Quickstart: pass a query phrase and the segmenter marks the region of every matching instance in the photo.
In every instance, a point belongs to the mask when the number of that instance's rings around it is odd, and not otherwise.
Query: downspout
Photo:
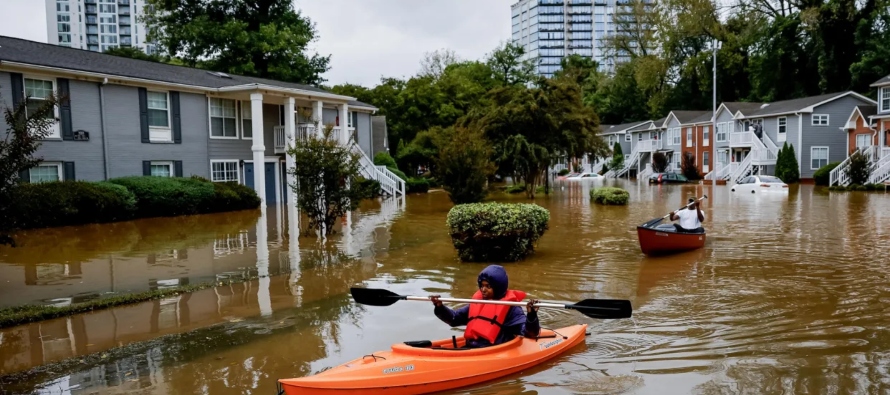
[[[108,160],[108,139],[106,133],[106,129],[104,113],[105,102],[104,101],[104,91],[103,87],[108,83],[108,78],[104,78],[103,82],[99,85],[100,107],[100,130],[102,138],[102,146],[104,169],[104,178],[106,181],[109,179],[110,167]]]

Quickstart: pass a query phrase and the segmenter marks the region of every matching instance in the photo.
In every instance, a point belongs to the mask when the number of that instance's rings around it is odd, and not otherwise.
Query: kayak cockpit
[[[461,337],[453,337],[450,339],[411,341],[392,345],[392,353],[407,354],[417,356],[440,356],[445,357],[453,354],[458,350],[461,356],[483,355],[499,353],[514,348],[520,347],[523,341],[536,341],[536,339],[530,339],[519,336],[511,340],[498,345],[488,347],[476,348],[465,348],[466,344],[465,338]],[[555,337],[554,331],[542,329],[538,339]]]

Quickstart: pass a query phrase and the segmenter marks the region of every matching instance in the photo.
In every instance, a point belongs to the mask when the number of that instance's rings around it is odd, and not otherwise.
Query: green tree
[[[615,142],[612,150],[613,154],[612,156],[612,160],[609,164],[610,169],[619,169],[623,168],[624,164],[624,155],[621,146],[619,142]]]
[[[786,183],[795,183],[799,181],[800,176],[799,167],[795,152],[792,144],[785,142],[778,155],[776,164],[775,175]]]
[[[517,85],[521,85],[535,80],[535,63],[531,60],[521,60],[525,52],[524,47],[508,42],[503,46],[496,49],[487,57],[487,63],[493,71],[495,80],[502,86]]]
[[[291,186],[296,196],[299,208],[306,213],[309,219],[308,227],[328,236],[333,232],[336,221],[349,211],[355,210],[368,191],[361,187],[358,178],[360,174],[360,156],[340,144],[331,137],[333,126],[318,125],[324,132],[322,137],[311,137],[305,140],[297,140],[294,146],[286,153],[294,158],[295,166],[287,171],[295,177],[295,183]]]
[[[5,203],[12,201],[22,172],[38,165],[43,159],[33,155],[51,131],[54,124],[59,121],[55,116],[55,106],[60,105],[69,99],[63,95],[52,94],[41,100],[31,100],[30,96],[25,97],[22,102],[12,107],[8,106],[3,102],[4,119],[8,129],[0,143],[0,203],[0,219],[0,245],[16,245],[11,233],[17,228],[19,221],[11,210],[11,205]]]
[[[330,56],[323,57],[317,54],[307,55],[310,44],[316,40],[316,29],[310,19],[294,9],[293,2],[289,0],[147,0],[140,20],[148,28],[148,40],[157,42],[162,55],[180,58],[186,65],[235,74],[268,78],[284,81],[314,85],[325,82],[321,75],[329,69]]]
[[[846,174],[850,181],[850,184],[857,185],[865,185],[868,181],[871,175],[872,167],[868,156],[858,150],[851,155],[849,164],[846,170]]]
[[[488,177],[494,172],[495,166],[489,161],[492,154],[492,148],[490,144],[481,133],[462,127],[443,129],[443,134],[447,137],[444,144],[440,149],[436,162],[436,166],[439,170],[439,179],[454,204],[459,204],[479,202],[485,198]]]

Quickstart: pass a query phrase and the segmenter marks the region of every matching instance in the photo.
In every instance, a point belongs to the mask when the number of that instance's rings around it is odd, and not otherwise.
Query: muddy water
[[[621,298],[633,301],[634,319],[598,322],[571,311],[542,309],[539,315],[546,328],[588,322],[593,334],[581,347],[527,372],[454,393],[490,394],[499,393],[555,394],[588,393],[664,394],[783,393],[887,393],[890,389],[890,333],[886,328],[890,287],[885,245],[890,235],[890,194],[829,193],[813,186],[793,186],[786,196],[735,196],[724,187],[694,185],[647,186],[621,180],[605,181],[629,189],[632,201],[626,208],[590,205],[586,184],[557,183],[554,195],[536,201],[551,211],[551,224],[532,259],[507,265],[512,285],[538,299],[572,301],[588,298]],[[70,241],[67,257],[1,259],[0,270],[19,270],[17,277],[1,276],[3,304],[68,297],[85,292],[106,293],[111,286],[112,266],[102,272],[96,259],[137,256],[127,277],[129,289],[150,287],[151,279],[206,278],[247,270],[271,275],[257,280],[157,301],[0,330],[0,393],[275,393],[275,379],[307,375],[401,341],[444,337],[461,333],[436,320],[428,303],[403,301],[387,308],[354,305],[347,290],[357,283],[405,294],[439,294],[467,298],[475,289],[475,277],[485,264],[459,264],[443,224],[450,203],[443,193],[409,196],[404,208],[369,203],[342,224],[345,233],[321,245],[309,236],[292,243],[288,225],[295,214],[273,208],[246,218],[231,230],[204,230],[205,236],[180,237],[134,249]],[[648,258],[640,254],[633,226],[678,208],[687,197],[703,195],[709,241],[704,249],[668,257]],[[169,274],[147,267],[147,254],[165,250],[186,251],[188,259],[168,266]],[[199,260],[197,251],[218,249],[223,234],[246,234],[245,248]],[[81,260],[80,279],[56,267]],[[93,234],[111,234],[110,225],[101,225]],[[37,276],[26,274],[30,265],[38,267]],[[237,223],[237,213],[219,217]],[[499,200],[521,202],[523,198],[511,196]]]

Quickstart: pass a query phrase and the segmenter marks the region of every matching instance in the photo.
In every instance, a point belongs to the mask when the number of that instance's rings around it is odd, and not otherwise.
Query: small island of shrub
[[[549,211],[535,204],[472,203],[456,205],[449,211],[446,222],[454,245],[461,260],[465,262],[512,262],[521,260],[533,252],[536,244],[547,229],[550,216]]]
[[[624,189],[613,187],[601,187],[601,188],[590,189],[590,197],[593,202],[604,205],[626,205],[629,200],[629,193]]]

